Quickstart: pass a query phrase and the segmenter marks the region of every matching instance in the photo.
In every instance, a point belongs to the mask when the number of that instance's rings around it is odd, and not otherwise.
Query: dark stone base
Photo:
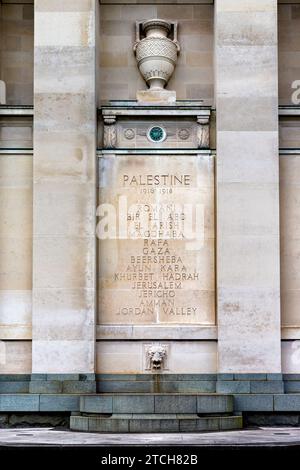
[[[51,427],[65,429],[69,429],[70,417],[70,413],[43,413],[39,412],[37,413],[0,413],[0,429],[11,428],[18,428]],[[300,413],[266,413],[268,412],[255,413],[248,412],[243,414],[243,418],[244,428],[263,426],[266,427],[274,427],[278,426],[285,427],[300,427]],[[79,424],[78,413],[71,413],[74,417],[73,421]],[[237,419],[232,420],[228,420],[228,423],[236,425]],[[216,425],[217,421],[212,419],[211,424]],[[222,423],[225,424],[227,420],[223,420]],[[201,424],[205,423],[204,419]]]
[[[224,431],[242,429],[243,425],[242,417],[238,416],[214,416],[200,417],[196,415],[165,414],[161,415],[156,414],[142,415],[127,415],[117,414],[109,417],[105,417],[97,415],[84,416],[80,415],[72,415],[70,421],[70,428],[75,431],[107,433],[160,433],[211,432]]]
[[[64,429],[69,429],[70,413],[25,413],[0,413],[0,428],[17,428],[40,427],[52,427]]]
[[[206,401],[202,409],[186,409],[187,404],[198,396],[197,404],[204,400],[203,395],[207,395],[211,399],[218,394],[230,396],[233,414],[242,413],[249,418],[249,424],[263,423],[265,425],[300,425],[300,374],[291,374],[287,375],[277,374],[31,374],[0,374],[0,414],[22,414],[27,416],[31,413],[44,414],[77,413],[81,411],[80,402],[94,402],[97,409],[87,411],[99,413],[98,404],[110,408],[102,412],[116,413],[120,411],[118,407],[124,405],[121,413],[137,413],[138,407],[143,400],[150,400],[149,395],[159,395],[155,399],[157,407],[164,403],[161,413],[201,413],[227,411],[218,409],[214,410],[210,409]],[[176,400],[170,397],[164,398],[166,394],[175,396]],[[6,418],[1,415],[0,425]],[[152,411],[140,410],[144,413],[152,413]]]
[[[284,382],[284,378],[282,374],[264,374],[259,374],[96,374],[97,393],[201,393],[246,394],[281,394],[285,392],[295,392],[300,389],[300,381],[289,378]]]
[[[29,384],[29,393],[36,394],[75,394],[96,393],[96,385],[95,374],[32,374],[30,383]]]
[[[18,393],[23,394],[81,394],[104,393],[209,393],[248,394],[252,395],[263,394],[295,394],[300,393],[300,374],[170,374],[31,374],[0,374],[0,394]]]
[[[298,413],[243,413],[244,423],[245,427],[258,426],[270,427],[275,426],[300,427],[300,412]]]

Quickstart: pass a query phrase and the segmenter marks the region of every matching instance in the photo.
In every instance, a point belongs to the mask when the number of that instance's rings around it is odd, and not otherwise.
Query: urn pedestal
[[[142,104],[145,105],[147,104],[152,105],[150,104],[157,105],[176,104],[176,93],[175,91],[167,90],[154,90],[148,89],[150,90],[141,90],[137,91],[136,98],[137,96],[137,102]]]

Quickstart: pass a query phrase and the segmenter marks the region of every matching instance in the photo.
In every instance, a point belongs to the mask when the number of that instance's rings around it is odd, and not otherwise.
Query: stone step
[[[106,413],[113,414],[136,413],[151,414],[180,413],[188,414],[192,413],[199,414],[227,414],[233,412],[233,399],[232,395],[204,394],[134,394],[119,394],[85,395],[80,397],[80,412],[85,413]]]
[[[184,432],[211,432],[242,429],[243,423],[241,416],[214,416],[200,417],[195,414],[170,414],[155,414],[141,415],[135,414],[131,415],[125,414],[116,414],[118,415],[104,416],[95,415],[93,416],[73,415],[70,419],[70,429],[74,431],[111,433],[161,433]]]

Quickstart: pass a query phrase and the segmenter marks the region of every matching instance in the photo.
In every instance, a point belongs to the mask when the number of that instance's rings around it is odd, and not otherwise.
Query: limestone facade
[[[0,111],[0,374],[152,374],[146,356],[151,345],[162,345],[166,352],[161,374],[214,374],[273,373],[300,374],[300,259],[300,98],[295,82],[300,81],[299,43],[300,2],[268,0],[225,0],[185,2],[109,0],[42,0],[15,2],[7,0],[0,2],[0,78],[6,89]],[[164,236],[149,247],[143,239],[98,239],[97,226],[102,217],[97,208],[104,203],[119,208],[120,196],[126,196],[129,205],[153,206],[159,202],[173,206],[169,216],[176,216],[175,204],[199,204],[203,211],[203,244],[198,251],[186,250],[183,240],[167,240]],[[180,49],[175,70],[165,89],[176,92],[176,103],[137,104],[136,93],[148,88],[139,71],[133,49],[136,38],[136,24],[157,17],[177,24]],[[181,277],[181,287],[158,266],[140,279],[131,272],[141,268],[141,256],[165,256],[162,264]],[[167,292],[174,290],[175,301],[149,302],[149,291],[157,295],[157,282],[168,282]],[[152,128],[160,128],[161,140],[151,141]],[[166,257],[177,256],[176,269]],[[146,304],[148,314],[140,314]]]

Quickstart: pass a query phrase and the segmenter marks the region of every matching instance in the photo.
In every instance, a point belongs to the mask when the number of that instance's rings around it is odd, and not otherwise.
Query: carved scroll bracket
[[[115,115],[105,115],[104,118],[104,128],[103,141],[103,145],[105,149],[115,149],[117,145],[117,128],[116,124],[117,120]]]
[[[197,145],[199,149],[209,149],[210,145],[210,135],[209,120],[209,116],[197,116]]]

